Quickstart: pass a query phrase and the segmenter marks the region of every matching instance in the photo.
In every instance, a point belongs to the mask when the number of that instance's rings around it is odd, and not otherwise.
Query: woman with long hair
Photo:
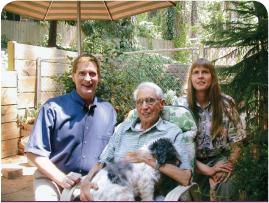
[[[214,183],[211,187],[216,191],[216,200],[228,200],[234,191],[234,187],[229,179],[233,170],[233,165],[236,161],[235,157],[238,155],[239,149],[236,145],[236,142],[238,142],[245,138],[245,133],[242,128],[235,102],[231,97],[222,93],[218,81],[217,73],[213,64],[205,58],[199,58],[191,65],[189,72],[187,95],[181,97],[175,100],[174,105],[180,105],[185,106],[192,110],[199,126],[199,133],[197,139],[197,149],[196,172],[194,179],[199,185],[203,195],[202,197],[204,201],[210,201],[210,186],[209,177]]]

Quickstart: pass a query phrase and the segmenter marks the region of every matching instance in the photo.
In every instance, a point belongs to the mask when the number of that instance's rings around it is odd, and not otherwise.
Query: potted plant
[[[17,123],[20,128],[20,136],[19,140],[18,147],[19,154],[24,155],[24,151],[27,144],[32,130],[37,117],[40,109],[41,107],[41,102],[39,102],[37,108],[30,109],[26,108],[24,116],[18,115],[17,116]],[[29,161],[28,159],[28,164],[31,166],[35,166]]]

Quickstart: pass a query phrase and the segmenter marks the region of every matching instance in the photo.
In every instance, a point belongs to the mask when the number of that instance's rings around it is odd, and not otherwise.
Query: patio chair
[[[195,139],[198,133],[198,126],[192,112],[188,108],[181,106],[165,106],[161,113],[162,119],[168,121],[177,125],[181,128],[183,132],[184,140],[186,143],[187,149],[189,153],[189,157],[191,161],[192,166],[195,172],[196,154],[196,144]],[[202,201],[201,196],[197,191],[199,187],[197,183],[192,182],[190,186],[183,186],[179,185],[167,194],[164,201]],[[72,189],[64,189],[61,197],[61,201],[71,201],[72,195],[79,185],[75,185]],[[129,113],[126,120],[135,119],[138,115],[136,109],[132,109]],[[196,174],[193,174],[192,181],[194,176]]]

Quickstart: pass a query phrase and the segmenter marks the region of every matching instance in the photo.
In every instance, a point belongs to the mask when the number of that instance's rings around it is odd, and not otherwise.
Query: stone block
[[[30,136],[31,133],[32,132],[27,130],[21,129],[21,135],[20,133],[21,137],[25,137]]]
[[[10,179],[14,179],[23,175],[23,173],[22,168],[5,168],[1,170],[4,177]]]

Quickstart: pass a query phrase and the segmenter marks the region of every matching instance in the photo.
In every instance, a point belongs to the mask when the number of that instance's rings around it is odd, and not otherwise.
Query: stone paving
[[[1,201],[34,201],[33,182],[33,176],[32,176],[36,168],[36,167],[29,166],[28,163],[26,156],[18,155],[17,156],[13,156],[8,158],[1,159]],[[2,173],[3,168],[4,169],[17,169],[21,168],[22,170],[22,176],[11,179],[5,178]]]

